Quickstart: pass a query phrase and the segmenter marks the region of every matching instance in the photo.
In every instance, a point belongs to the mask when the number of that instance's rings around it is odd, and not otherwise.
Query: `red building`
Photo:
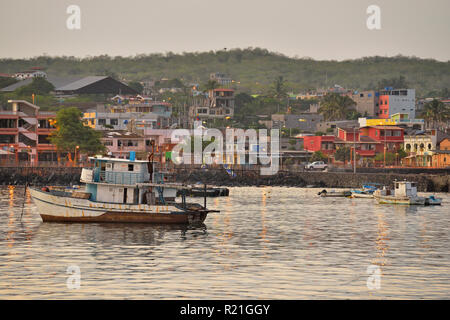
[[[33,104],[23,100],[10,100],[11,110],[5,111],[0,111],[0,148],[14,156],[10,160],[17,162],[23,161],[35,165],[40,161],[57,161],[56,156],[56,147],[49,142],[49,135],[57,129],[49,121],[57,116],[53,113],[47,112],[39,112],[39,107]]]
[[[359,156],[363,158],[370,157],[374,157],[380,147],[380,142],[376,140],[371,137],[364,135],[359,128],[338,128],[338,137],[335,141],[335,148],[346,147],[352,149],[356,148],[356,152]]]
[[[304,145],[304,149],[308,151],[314,152],[319,151],[323,152],[325,154],[333,154],[335,151],[334,146],[334,142],[336,138],[335,136],[325,135],[323,136],[305,136],[303,137]]]
[[[372,158],[378,153],[384,153],[385,147],[387,152],[394,152],[401,148],[403,144],[403,128],[392,126],[371,126],[373,127],[353,128],[338,128],[337,137],[333,136],[304,136],[303,138],[305,150],[313,152],[320,151],[327,155],[333,155],[338,148],[346,147],[352,150],[356,148],[356,153],[362,158]]]
[[[380,152],[384,152],[385,148],[387,152],[393,152],[399,150],[403,146],[404,138],[404,129],[400,127],[392,126],[370,126],[360,128],[360,134],[363,136],[369,137],[377,142],[376,153]]]

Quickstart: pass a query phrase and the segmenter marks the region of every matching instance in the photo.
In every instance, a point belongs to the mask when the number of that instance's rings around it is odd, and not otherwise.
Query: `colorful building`
[[[335,142],[336,137],[332,135],[324,135],[322,136],[303,136],[303,148],[308,151],[313,152],[321,151],[323,153],[327,155],[332,155],[335,151],[334,140]]]
[[[440,142],[440,146],[438,150],[435,150],[432,159],[433,166],[436,167],[443,168],[450,167],[450,138],[445,138]]]
[[[360,135],[363,136],[369,137],[377,142],[377,147],[376,152],[384,152],[385,149],[387,153],[388,152],[395,152],[403,147],[404,137],[404,129],[400,127],[394,126],[369,126],[360,128]]]
[[[413,134],[405,135],[404,140],[404,150],[409,154],[403,161],[404,165],[419,167],[431,167],[436,165],[436,161],[434,161],[440,157],[433,157],[439,150],[445,151],[446,145],[441,146],[442,142],[449,138],[450,135],[444,133],[434,129],[426,131],[419,131]]]
[[[23,100],[10,100],[11,109],[6,111],[0,111],[0,148],[14,155],[14,162],[28,162],[29,164],[36,165],[40,162],[57,161],[56,154],[56,147],[50,143],[49,137],[56,129],[53,121],[57,115],[50,112],[40,112],[38,106]]]
[[[375,119],[365,118],[359,118],[358,121],[361,127],[372,126],[400,126],[405,128],[407,127],[424,130],[425,121],[422,119],[410,119],[409,114],[405,113],[397,113],[388,118],[379,118]]]
[[[415,89],[389,89],[380,91],[379,98],[379,118],[389,119],[392,115],[400,113],[404,114],[408,114],[410,120],[415,118]]]

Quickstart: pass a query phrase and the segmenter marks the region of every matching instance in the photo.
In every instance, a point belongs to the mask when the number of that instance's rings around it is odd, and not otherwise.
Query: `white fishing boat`
[[[186,203],[185,192],[186,188],[180,184],[170,183],[165,183],[162,173],[154,171],[154,164],[150,161],[135,160],[133,153],[131,159],[120,159],[100,156],[89,158],[94,164],[94,168],[82,168],[80,182],[85,183],[84,189],[63,190],[49,187],[30,189],[31,196],[36,204],[43,221],[70,222],[130,222],[164,224],[186,224],[204,221],[208,213],[219,211],[206,209],[206,197],[203,206],[196,203]],[[182,191],[181,202],[176,202],[177,189]]]
[[[375,191],[374,194],[375,199],[381,204],[389,204],[412,205],[426,205],[426,198],[417,195],[417,186],[415,182],[403,181],[394,181],[394,191],[386,187]]]

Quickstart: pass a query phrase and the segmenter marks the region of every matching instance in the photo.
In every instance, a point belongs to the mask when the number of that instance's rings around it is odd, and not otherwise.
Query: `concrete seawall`
[[[419,191],[440,192],[448,192],[450,184],[450,175],[443,173],[432,174],[428,173],[415,174],[393,173],[359,173],[355,174],[346,172],[291,172],[281,171],[274,175],[266,176],[259,175],[259,170],[251,170],[235,171],[236,177],[231,177],[224,169],[210,169],[206,171],[199,169],[175,169],[173,176],[177,182],[192,183],[201,182],[211,185],[230,186],[280,186],[303,187],[309,186],[335,188],[358,188],[364,183],[371,182],[389,185],[395,180],[408,180],[417,182]],[[63,185],[78,184],[82,168],[60,168],[38,167],[29,168],[11,167],[0,167],[0,185],[23,185],[28,182],[33,185]]]

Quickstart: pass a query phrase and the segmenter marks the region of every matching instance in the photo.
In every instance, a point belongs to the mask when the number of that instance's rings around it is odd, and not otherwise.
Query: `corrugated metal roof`
[[[46,79],[49,82],[56,88],[67,85],[68,84],[81,79],[83,78],[78,77],[62,77],[49,75]],[[1,89],[0,91],[3,92],[11,92],[23,86],[31,84],[33,78],[28,78]]]
[[[60,87],[56,87],[55,91],[73,91],[87,86],[94,83],[105,79],[109,77],[107,76],[89,76],[76,81],[75,81]]]

